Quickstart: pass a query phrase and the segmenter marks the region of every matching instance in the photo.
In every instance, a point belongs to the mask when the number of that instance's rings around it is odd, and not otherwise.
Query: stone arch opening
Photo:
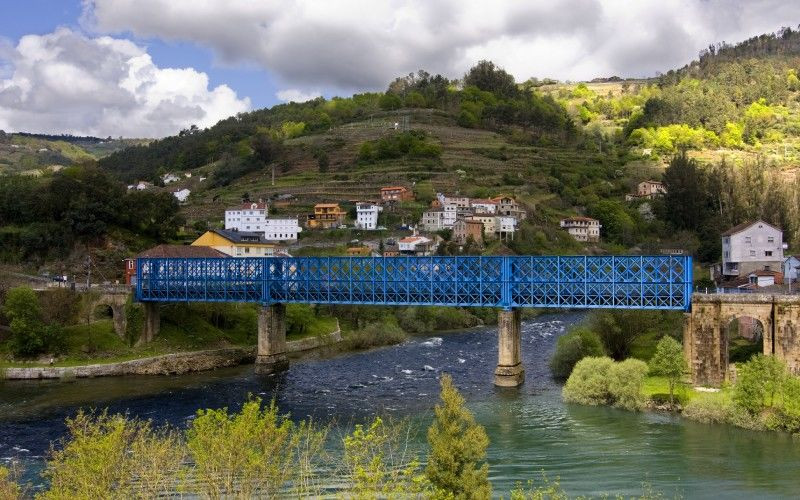
[[[749,360],[753,356],[759,353],[763,353],[764,347],[764,339],[766,330],[763,322],[759,319],[751,316],[741,315],[729,319],[727,323],[722,325],[725,330],[725,335],[727,358],[728,364],[737,363],[743,363]]]
[[[91,317],[91,321],[110,320],[114,320],[114,311],[111,305],[106,303],[98,303],[93,306],[90,317]]]

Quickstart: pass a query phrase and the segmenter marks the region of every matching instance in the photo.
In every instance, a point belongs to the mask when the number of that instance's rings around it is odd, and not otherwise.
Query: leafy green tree
[[[395,110],[401,108],[403,104],[402,100],[397,95],[390,93],[386,93],[381,96],[379,100],[379,105],[381,109],[386,110]]]
[[[566,380],[571,373],[574,367],[579,361],[585,357],[597,357],[604,356],[605,352],[601,341],[597,333],[585,327],[578,327],[571,330],[566,334],[559,337],[554,354],[550,361],[550,369],[553,376],[558,379]]]
[[[452,379],[448,374],[441,377],[441,403],[435,407],[435,418],[428,430],[429,453],[426,474],[428,479],[436,490],[436,496],[441,498],[470,499],[491,498],[491,486],[488,479],[488,465],[485,461],[489,439],[483,427],[475,422],[474,417],[465,406],[465,400],[453,385]]]
[[[771,408],[776,404],[776,395],[780,393],[782,385],[787,375],[787,370],[785,364],[773,356],[766,356],[762,354],[758,354],[745,363],[737,366],[737,379],[734,385],[733,400],[738,405],[754,415],[759,413],[763,410]]]
[[[12,476],[12,472],[7,468],[3,466],[0,466],[0,499],[7,500],[17,500],[23,498],[21,489]]]
[[[709,208],[709,201],[706,189],[706,178],[694,159],[690,159],[684,151],[674,157],[665,171],[663,180],[666,191],[664,199],[665,211],[664,218],[678,229],[688,229],[693,230],[699,228],[708,216]]]
[[[667,377],[669,385],[670,405],[674,406],[674,389],[676,384],[686,371],[686,362],[681,344],[671,337],[665,335],[658,343],[656,347],[656,352],[649,362],[650,372],[655,375]]]
[[[17,287],[8,291],[5,298],[4,313],[10,321],[11,339],[11,348],[15,356],[27,357],[34,356],[49,351],[59,351],[63,346],[62,330],[55,325],[46,325],[42,319],[42,310],[36,293],[28,287]]]
[[[484,60],[480,61],[468,71],[464,77],[464,86],[474,86],[481,90],[491,92],[500,97],[509,98],[519,96],[519,91],[514,80],[514,77],[490,61]]]

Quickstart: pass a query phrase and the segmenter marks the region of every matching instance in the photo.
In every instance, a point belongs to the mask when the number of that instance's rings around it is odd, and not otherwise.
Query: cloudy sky
[[[383,90],[393,78],[421,68],[457,79],[479,59],[491,59],[522,81],[532,76],[576,80],[613,75],[639,77],[678,67],[696,57],[699,50],[716,41],[735,42],[758,34],[800,24],[800,2],[777,0],[494,0],[315,0],[0,0],[0,130],[158,138],[194,124],[204,127],[232,114],[292,100],[301,101],[321,95],[328,97],[368,90]]]

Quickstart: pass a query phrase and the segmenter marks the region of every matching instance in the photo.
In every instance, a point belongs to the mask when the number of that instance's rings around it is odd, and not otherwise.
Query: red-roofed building
[[[381,195],[381,200],[384,202],[412,201],[414,198],[413,192],[407,188],[402,186],[390,186],[386,187],[382,187],[380,191]]]

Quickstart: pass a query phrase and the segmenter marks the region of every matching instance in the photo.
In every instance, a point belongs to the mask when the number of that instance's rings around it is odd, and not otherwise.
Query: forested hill
[[[385,93],[369,93],[328,100],[320,98],[304,103],[288,103],[228,118],[205,130],[190,128],[175,136],[156,141],[146,146],[130,148],[107,157],[100,162],[103,167],[126,181],[154,180],[164,171],[193,169],[222,159],[225,164],[221,182],[256,169],[269,162],[282,160],[280,143],[288,139],[316,134],[345,124],[388,115],[399,109],[432,109],[456,121],[459,126],[500,131],[518,129],[532,142],[541,140],[568,141],[576,132],[571,118],[555,100],[534,90],[516,85],[512,76],[485,60],[475,66],[464,78],[462,90],[455,81],[423,71],[394,80]]]

